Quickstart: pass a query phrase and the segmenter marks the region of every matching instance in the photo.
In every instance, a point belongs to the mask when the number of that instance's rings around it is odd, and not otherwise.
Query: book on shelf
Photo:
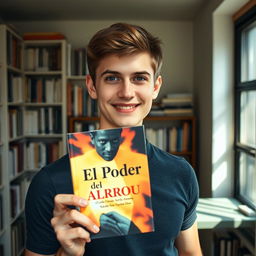
[[[62,156],[63,154],[63,143],[60,139],[59,141],[47,142],[36,142],[30,141],[26,143],[25,150],[26,162],[25,160],[26,166],[24,167],[28,170],[30,170],[39,169],[48,164],[56,160]]]
[[[179,116],[188,115],[193,115],[193,99],[192,94],[186,93],[181,93],[177,94],[168,94],[163,98],[161,99],[160,106],[162,110],[164,115],[181,115]]]
[[[62,126],[61,117],[62,116],[60,107],[40,107],[42,108],[32,109],[28,109],[24,111],[24,117],[25,121],[24,126],[24,134],[26,135],[30,135],[51,134],[61,134],[62,130]]]
[[[23,102],[23,81],[21,76],[20,75],[16,75],[12,73],[9,72],[8,75],[8,102],[13,102],[18,103]]]
[[[76,116],[74,117],[83,116],[89,116],[89,117],[98,115],[98,110],[96,100],[92,99],[89,97],[87,89],[85,86],[84,82],[82,83],[72,82],[68,82],[67,87],[67,115],[70,116]]]
[[[32,103],[60,103],[62,100],[62,82],[60,78],[41,78],[27,77],[25,81],[25,102]]]
[[[144,126],[138,126],[136,127],[111,129],[103,130],[98,130],[74,133],[70,133],[67,135],[74,194],[83,197],[89,201],[88,207],[79,209],[82,213],[90,217],[100,228],[100,233],[92,235],[92,239],[96,238],[125,235],[139,233],[151,232],[154,230],[153,215],[151,204],[151,192],[145,141]]]
[[[24,217],[20,217],[12,225],[11,228],[11,249],[12,253],[11,256],[23,255],[22,254],[23,249],[24,251],[25,241],[25,221]]]
[[[12,108],[13,109],[9,109],[9,138],[12,139],[17,138],[15,137],[22,136],[23,134],[23,125],[22,127],[23,117],[22,112],[20,109]]]
[[[11,184],[10,186],[11,204],[11,217],[14,218],[18,216],[23,210],[25,205],[25,199],[31,179],[28,175],[27,177],[22,178],[19,183]]]
[[[23,34],[23,40],[61,40],[65,39],[65,35],[59,32],[28,32]]]
[[[87,74],[89,74],[87,62],[87,57],[86,48],[83,47],[77,48],[72,49],[71,44],[67,44],[67,75],[70,76],[84,76]]]
[[[99,128],[99,122],[91,123],[85,122],[78,120],[76,122],[75,120],[73,126],[73,131],[76,132],[88,131],[95,130]]]
[[[61,49],[60,45],[55,45],[57,46],[50,46],[30,47],[30,46],[25,48],[24,51],[25,61],[24,65],[25,67],[25,71],[43,72],[54,71],[60,71],[61,69]]]
[[[19,39],[14,35],[8,31],[7,32],[7,65],[20,69],[21,67],[22,45],[21,40]]]
[[[172,127],[160,128],[146,128],[146,131],[147,137],[151,143],[157,146],[163,150],[171,152],[187,152],[191,150],[191,124],[187,121],[186,121],[179,124],[173,125]]]
[[[14,178],[15,177],[24,170],[24,147],[23,143],[15,143],[10,145],[8,154],[9,172],[10,178]]]

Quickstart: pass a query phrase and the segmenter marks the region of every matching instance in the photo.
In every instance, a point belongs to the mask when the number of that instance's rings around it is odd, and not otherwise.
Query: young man
[[[99,256],[104,255],[118,256],[122,255],[129,256],[185,255],[196,256],[201,256],[196,220],[196,207],[198,199],[198,187],[194,171],[185,160],[169,154],[147,142],[147,150],[151,180],[152,200],[155,228],[154,232],[141,234],[91,240],[90,233],[99,233],[99,227],[88,218],[70,206],[85,207],[88,203],[85,199],[72,195],[73,191],[71,181],[69,160],[67,155],[40,171],[33,180],[28,193],[26,203],[27,237],[26,256],[51,255],[75,256],[87,255]],[[162,60],[162,54],[159,40],[140,27],[122,23],[118,23],[100,31],[92,38],[88,46],[88,65],[90,74],[85,78],[89,94],[93,99],[97,99],[100,112],[100,129],[134,126],[142,124],[159,92],[162,82],[160,71]]]

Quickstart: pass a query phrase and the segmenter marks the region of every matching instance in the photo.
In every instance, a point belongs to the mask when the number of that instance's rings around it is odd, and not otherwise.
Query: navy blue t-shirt
[[[183,158],[177,157],[163,151],[147,142],[147,151],[149,163],[152,197],[152,204],[154,217],[155,231],[150,233],[143,233],[118,237],[96,239],[86,245],[86,256],[107,256],[105,255],[118,256],[122,255],[131,256],[171,256],[178,255],[174,242],[180,231],[190,228],[196,220],[196,207],[198,200],[199,193],[197,180],[193,169]],[[50,222],[53,212],[54,202],[53,200],[56,194],[62,193],[69,194],[73,193],[69,159],[67,154],[65,156],[39,171],[32,181],[27,195],[25,212],[26,216],[27,233],[26,248],[38,254],[54,254],[60,246]]]

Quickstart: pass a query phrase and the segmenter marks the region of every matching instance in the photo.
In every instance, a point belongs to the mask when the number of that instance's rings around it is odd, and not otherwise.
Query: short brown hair
[[[160,46],[161,42],[158,38],[152,35],[142,27],[125,23],[116,23],[108,27],[97,32],[92,38],[89,43],[87,47],[87,59],[89,72],[94,82],[95,82],[96,70],[98,66],[101,59],[109,55],[115,54],[119,56],[127,55],[142,52],[146,52],[150,54],[152,58],[152,64],[155,74],[155,79],[160,73],[162,62],[162,51]]]

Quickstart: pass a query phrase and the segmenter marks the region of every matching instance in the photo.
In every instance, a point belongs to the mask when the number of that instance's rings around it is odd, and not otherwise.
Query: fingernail
[[[100,230],[98,226],[94,225],[93,228],[95,232],[99,232]]]
[[[80,199],[80,202],[79,202],[81,206],[87,206],[88,204],[86,200],[84,199]]]

